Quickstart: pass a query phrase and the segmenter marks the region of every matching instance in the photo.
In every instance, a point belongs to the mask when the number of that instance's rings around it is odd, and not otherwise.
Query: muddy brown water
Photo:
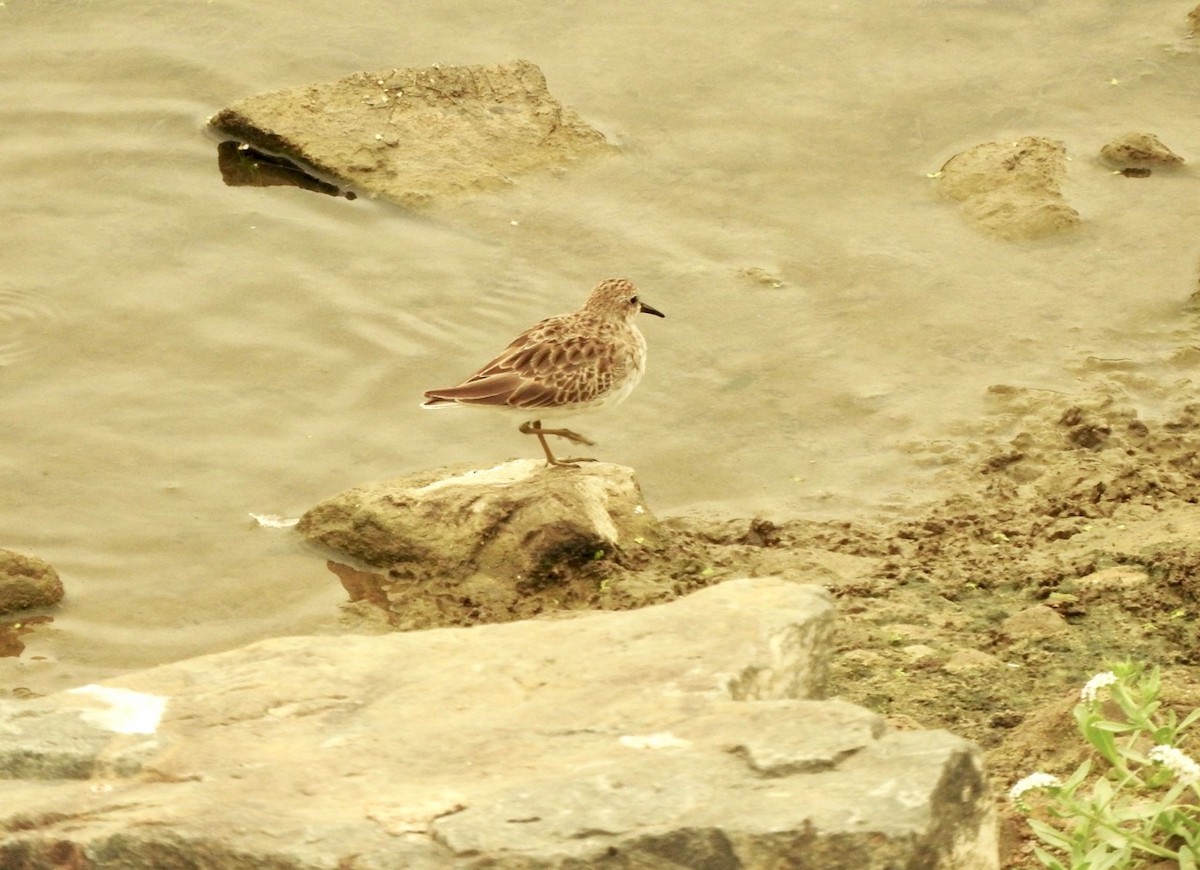
[[[626,405],[578,426],[601,444],[599,456],[635,467],[655,512],[813,518],[890,516],[945,493],[940,471],[978,434],[990,384],[1013,384],[1061,394],[1125,359],[1147,411],[1195,375],[1180,307],[1194,289],[1200,221],[1194,171],[1129,180],[1101,166],[1094,155],[1112,135],[1147,129],[1191,161],[1200,160],[1194,101],[1200,70],[1180,4],[909,2],[887,8],[832,3],[644,4],[475,3],[408,8],[367,0],[339,4],[143,3],[70,4],[11,0],[0,5],[0,192],[6,220],[0,243],[1,545],[47,558],[62,573],[69,595],[52,625],[28,635],[25,655],[0,660],[0,687],[47,691],[272,635],[334,630],[343,590],[292,534],[257,526],[250,513],[296,516],[324,496],[359,483],[453,462],[492,462],[536,452],[506,417],[420,411],[421,390],[458,380],[535,319],[574,308],[598,278],[627,275],[669,319],[642,324],[652,352],[646,380]],[[540,65],[553,93],[620,144],[624,154],[416,215],[364,198],[351,202],[286,188],[225,188],[206,117],[246,94],[392,66],[497,62],[521,57]],[[969,145],[1024,135],[1062,138],[1074,160],[1065,194],[1085,220],[1073,235],[1025,245],[980,236],[931,194],[928,174]]]

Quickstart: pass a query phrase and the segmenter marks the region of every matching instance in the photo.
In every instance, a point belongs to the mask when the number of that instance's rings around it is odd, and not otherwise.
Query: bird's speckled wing
[[[518,337],[498,356],[457,386],[425,392],[427,407],[453,403],[511,407],[522,409],[552,408],[590,402],[605,392],[623,372],[624,366],[613,352],[611,344],[574,330],[564,330],[562,318],[551,318],[536,325]]]

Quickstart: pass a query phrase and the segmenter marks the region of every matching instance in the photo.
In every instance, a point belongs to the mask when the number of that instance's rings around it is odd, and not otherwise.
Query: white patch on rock
[[[448,487],[459,486],[500,486],[509,485],[530,478],[540,469],[543,463],[536,460],[513,460],[485,469],[474,469],[467,472],[438,480],[420,487],[410,489],[409,493],[414,496],[426,495]]]
[[[667,732],[659,732],[645,735],[625,735],[620,737],[618,741],[622,746],[637,749],[683,748],[691,745],[691,741],[679,738]]]
[[[121,734],[152,734],[156,732],[167,704],[167,697],[124,689],[90,684],[69,690],[69,694],[86,695],[108,705],[106,709],[85,709],[79,714],[85,722],[95,727]]]

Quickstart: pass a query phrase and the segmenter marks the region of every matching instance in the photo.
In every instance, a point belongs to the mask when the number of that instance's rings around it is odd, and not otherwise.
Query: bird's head
[[[638,290],[628,279],[608,279],[601,282],[593,289],[584,306],[585,310],[596,312],[607,318],[631,321],[640,313],[651,314],[660,317],[666,317],[663,313],[642,301]]]

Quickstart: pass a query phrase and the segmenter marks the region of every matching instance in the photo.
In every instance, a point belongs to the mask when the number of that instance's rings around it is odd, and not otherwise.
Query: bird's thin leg
[[[554,457],[544,436],[541,429],[540,421],[525,422],[519,427],[519,431],[523,434],[532,434],[536,436],[546,456],[547,463],[552,466],[561,464]]]
[[[545,453],[548,465],[560,467],[577,467],[576,463],[584,461],[596,461],[592,458],[578,457],[561,460],[555,458],[544,435],[556,435],[575,442],[594,446],[594,442],[579,434],[567,429],[543,429],[540,420],[535,421],[523,423],[518,430],[523,434],[532,434],[537,437]]]

